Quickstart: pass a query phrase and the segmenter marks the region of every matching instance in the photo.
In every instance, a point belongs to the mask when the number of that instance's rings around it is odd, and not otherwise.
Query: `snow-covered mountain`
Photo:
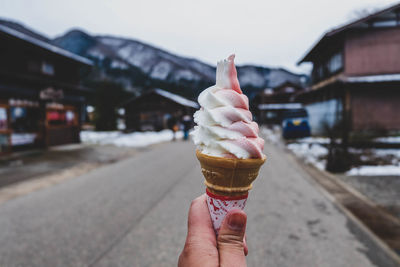
[[[92,59],[95,63],[95,68],[88,80],[108,80],[122,84],[126,90],[136,93],[149,88],[159,87],[194,99],[201,90],[215,83],[215,67],[195,59],[179,56],[137,40],[105,35],[91,35],[80,30],[74,29],[52,40],[33,30],[17,22],[0,19],[0,24],[7,26],[41,40],[53,44],[77,54]],[[240,84],[244,92],[251,97],[257,92],[266,88],[272,88],[288,80],[300,84],[306,79],[306,75],[299,75],[280,68],[272,68],[249,65],[237,67]]]
[[[197,60],[177,56],[155,47],[135,40],[128,39],[110,36],[93,36],[78,30],[73,30],[53,40],[52,43],[72,52],[92,59],[101,70],[101,76],[110,78],[124,84],[124,86],[133,90],[138,87],[149,87],[160,86],[170,90],[174,87],[180,87],[181,90],[187,90],[183,94],[189,96],[194,94],[188,91],[193,91],[193,86],[201,85],[206,86],[212,83],[215,78],[215,68]]]
[[[93,36],[78,30],[73,30],[53,40],[54,44],[75,53],[91,58],[108,73],[118,73],[115,78],[129,87],[142,86],[141,81],[150,80],[168,87],[167,89],[174,91],[173,87],[178,87],[182,89],[191,90],[193,93],[183,93],[186,95],[196,96],[199,91],[215,82],[215,67],[195,59],[178,56],[148,44],[136,40],[117,37],[109,35],[105,36]],[[304,81],[305,75],[299,75],[280,68],[271,68],[249,65],[244,66],[238,66],[238,72],[239,80],[244,91],[251,95],[260,90],[270,87],[274,87],[288,80],[300,84]],[[144,75],[136,81],[132,77],[128,77],[123,73],[129,74],[129,69],[134,69]]]
[[[214,79],[215,71],[212,67],[197,60],[180,57],[149,45],[135,40],[119,38],[110,36],[96,36],[95,38],[103,45],[107,46],[112,49],[117,56],[131,65],[139,68],[151,78],[154,79],[165,80],[173,82],[179,82],[183,80],[189,81],[212,80]],[[116,68],[120,67],[125,68],[128,67],[120,61],[115,60],[110,64]],[[89,51],[89,55],[99,55],[99,51],[95,46]]]

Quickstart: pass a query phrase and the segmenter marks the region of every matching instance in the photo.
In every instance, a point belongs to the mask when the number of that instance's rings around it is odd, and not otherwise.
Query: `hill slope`
[[[137,40],[117,37],[110,35],[91,35],[80,30],[74,29],[52,40],[18,22],[0,19],[0,24],[11,28],[43,41],[48,42],[82,56],[89,58],[94,61],[95,67],[88,80],[93,81],[106,80],[122,84],[126,90],[139,95],[141,91],[150,88],[159,87],[190,98],[196,98],[200,91],[215,83],[215,67],[195,59],[179,56]],[[239,80],[243,91],[250,97],[254,96],[257,92],[265,88],[272,88],[288,80],[300,85],[307,76],[295,74],[280,68],[271,68],[249,65],[237,67]]]
[[[93,59],[101,69],[103,77],[112,77],[112,79],[123,83],[125,87],[134,91],[139,88],[154,87],[159,87],[194,98],[203,89],[215,83],[215,67],[214,67],[195,59],[178,56],[153,46],[136,40],[110,36],[93,36],[78,30],[73,30],[51,41],[56,45],[75,53]],[[274,87],[288,80],[301,84],[305,76],[295,74],[280,68],[271,68],[249,65],[244,66],[238,66],[238,77],[244,92],[251,96],[256,92],[268,87]]]

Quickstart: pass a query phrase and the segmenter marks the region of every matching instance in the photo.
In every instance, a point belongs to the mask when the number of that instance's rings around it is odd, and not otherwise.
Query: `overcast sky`
[[[400,2],[391,0],[258,0],[203,0],[199,1],[183,0],[140,0],[34,0],[0,0],[0,17],[16,20],[50,37],[55,37],[72,28],[80,28],[92,34],[108,34],[137,39],[167,50],[182,56],[193,57],[214,65],[216,61],[227,56],[232,52],[236,53],[237,64],[253,64],[276,67],[281,66],[296,72],[308,72],[309,66],[297,67],[296,63],[325,31],[355,19],[360,10],[372,10],[384,8]]]

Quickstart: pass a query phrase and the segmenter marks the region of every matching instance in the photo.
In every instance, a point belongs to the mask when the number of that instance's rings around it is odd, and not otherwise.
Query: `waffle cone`
[[[252,187],[252,182],[257,178],[260,168],[266,160],[265,156],[260,159],[247,159],[227,158],[210,156],[202,153],[198,150],[196,150],[196,155],[200,163],[202,172],[205,178],[205,184],[207,187],[208,191],[214,194],[224,196],[235,196],[246,195]]]

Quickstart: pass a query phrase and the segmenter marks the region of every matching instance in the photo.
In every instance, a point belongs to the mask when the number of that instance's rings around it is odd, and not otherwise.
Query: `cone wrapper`
[[[252,182],[257,178],[260,168],[266,160],[265,156],[260,159],[240,159],[215,157],[203,154],[197,149],[196,154],[200,162],[202,172],[205,178],[205,184],[207,187],[207,202],[214,228],[217,233],[226,214],[233,209],[244,209],[248,195],[248,191],[252,188]]]
[[[245,206],[247,200],[248,194],[243,195],[239,196],[222,196],[216,195],[206,190],[207,202],[208,207],[211,218],[213,225],[214,230],[217,236],[221,225],[221,224],[227,213],[231,210],[235,209],[239,209],[243,210]]]

